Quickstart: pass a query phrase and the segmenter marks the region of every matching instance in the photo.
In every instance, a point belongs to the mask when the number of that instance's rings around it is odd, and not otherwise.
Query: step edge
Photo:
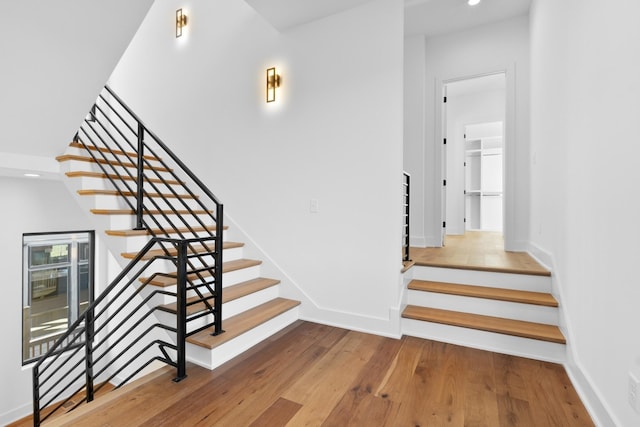
[[[438,323],[487,331],[490,332],[499,333],[552,342],[560,344],[566,344],[566,338],[558,326],[549,324],[510,319],[484,315],[460,312],[449,310],[428,308],[417,306],[407,305],[402,313],[402,317],[404,318],[428,322]],[[440,318],[432,315],[420,314],[422,315],[406,313],[408,308],[411,310],[427,310],[441,314],[454,314],[464,317],[471,318],[476,321],[461,321],[457,322]],[[519,331],[512,327],[513,324],[527,325],[546,328],[553,332],[553,336],[541,333],[528,333]],[[489,320],[504,323],[511,324],[511,326],[500,328],[488,326],[482,326],[478,323]]]

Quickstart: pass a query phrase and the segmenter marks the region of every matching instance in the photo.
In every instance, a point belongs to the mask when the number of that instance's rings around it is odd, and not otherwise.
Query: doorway
[[[443,151],[443,180],[446,184],[443,188],[443,245],[447,236],[463,236],[470,231],[488,231],[502,233],[504,220],[504,160],[503,151],[505,140],[504,135],[506,116],[506,74],[503,72],[445,82],[442,89],[446,97],[443,106],[443,124],[442,128],[446,144]]]

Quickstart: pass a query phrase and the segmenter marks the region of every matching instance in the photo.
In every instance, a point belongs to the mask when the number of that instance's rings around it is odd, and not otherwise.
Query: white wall
[[[465,173],[464,169],[465,155],[464,138],[466,125],[494,122],[504,122],[505,114],[505,105],[506,95],[504,90],[492,90],[447,97],[447,109],[446,113],[447,129],[447,167],[446,171],[447,187],[446,210],[447,234],[456,235],[464,234],[465,230],[464,218],[465,214]]]
[[[534,0],[531,16],[532,90],[531,120],[532,160],[532,202],[531,223],[533,250],[554,267],[554,286],[560,294],[569,342],[569,370],[601,425],[640,426],[640,414],[633,411],[627,402],[628,371],[640,376],[640,341],[637,329],[640,295],[637,271],[640,235],[636,201],[640,147],[637,140],[637,120],[640,114],[640,52],[638,48],[640,3],[630,0],[602,2]]]
[[[425,176],[428,172],[425,166],[425,147],[424,141],[425,135],[424,123],[425,97],[425,69],[426,63],[425,36],[417,36],[405,37],[404,44],[404,139],[403,162],[404,170],[411,174],[410,227],[410,245],[421,247],[426,247],[424,214],[425,208]]]
[[[3,206],[0,224],[0,232],[3,242],[0,246],[0,257],[2,261],[3,279],[3,296],[0,303],[0,320],[4,350],[0,354],[0,375],[3,385],[0,389],[0,424],[5,424],[29,414],[32,409],[32,388],[31,369],[22,367],[22,238],[23,233],[80,230],[92,230],[91,224],[87,216],[82,213],[61,181],[51,181],[0,177],[0,197]]]
[[[0,28],[0,55],[2,59],[0,74],[0,171],[4,168],[32,170],[35,165],[26,157],[8,155],[5,153],[35,155],[49,159],[39,170],[48,171],[57,166],[53,158],[62,152],[72,138],[145,15],[153,0],[112,0],[105,2],[78,0],[47,1],[43,0],[21,0],[2,3],[3,24]]]
[[[505,246],[511,250],[524,250],[527,246],[529,229],[529,106],[529,35],[528,18],[523,16],[500,22],[426,40],[426,68],[424,88],[425,92],[424,111],[419,113],[407,112],[407,120],[411,121],[405,124],[405,133],[409,129],[425,129],[425,139],[420,142],[415,139],[405,140],[405,153],[424,152],[424,210],[415,214],[424,224],[426,246],[439,246],[441,227],[441,162],[440,152],[442,144],[440,130],[441,126],[440,117],[441,87],[445,81],[502,71],[507,71],[507,104],[506,145],[507,167],[505,174],[512,177],[507,180],[505,204],[509,215],[505,229]],[[404,92],[421,89],[407,87]],[[414,144],[425,144],[422,150]]]
[[[223,0],[214,2],[174,1],[156,2],[109,81],[114,89],[217,195],[225,204],[226,211],[290,278],[288,289],[298,286],[308,297],[301,314],[316,320],[389,333],[389,308],[398,304],[401,236],[403,4],[396,0],[376,0],[350,10],[279,33],[245,3],[235,0]],[[276,104],[265,104],[265,69],[275,65],[283,77]],[[179,4],[190,18],[183,38],[176,40],[169,22]],[[310,213],[310,199],[319,200],[319,213]]]

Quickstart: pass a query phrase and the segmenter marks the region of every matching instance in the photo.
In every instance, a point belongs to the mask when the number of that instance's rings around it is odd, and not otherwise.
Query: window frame
[[[21,309],[22,317],[21,325],[22,333],[21,360],[23,366],[36,362],[46,353],[50,345],[69,329],[68,328],[84,311],[81,306],[82,302],[80,296],[84,289],[87,295],[86,305],[90,304],[94,301],[95,287],[95,230],[75,230],[48,232],[22,233],[22,264],[23,274],[21,286],[22,290],[22,305]],[[67,288],[65,292],[67,296],[66,315],[66,328],[50,335],[51,339],[46,345],[46,349],[40,348],[36,355],[36,351],[31,349],[33,340],[31,336],[33,328],[30,323],[32,318],[31,308],[33,304],[32,295],[32,272],[67,269]],[[32,254],[33,248],[51,246],[57,244],[68,244],[68,261],[61,261],[57,259],[53,263],[33,264]],[[86,281],[79,276],[86,270]],[[81,245],[86,244],[85,250],[81,251]],[[86,288],[82,286],[86,283]]]

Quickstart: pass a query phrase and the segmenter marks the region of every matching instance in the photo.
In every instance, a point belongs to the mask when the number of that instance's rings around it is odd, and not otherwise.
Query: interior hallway
[[[502,233],[498,232],[474,231],[468,231],[463,235],[447,235],[444,248],[426,248],[410,247],[410,257],[416,265],[489,271],[539,275],[550,275],[550,272],[528,254],[521,252],[506,252],[504,248]]]

